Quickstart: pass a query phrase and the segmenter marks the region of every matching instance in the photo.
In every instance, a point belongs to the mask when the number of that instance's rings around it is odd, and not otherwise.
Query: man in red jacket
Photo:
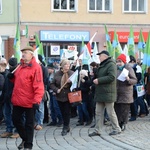
[[[42,99],[44,92],[43,78],[42,73],[41,66],[37,63],[35,58],[34,55],[34,50],[32,47],[28,46],[21,50],[22,54],[22,57],[20,65],[15,72],[8,75],[8,76],[14,83],[14,87],[12,95],[13,113],[12,117],[13,119],[14,126],[16,127],[19,134],[22,139],[22,143],[18,146],[18,149],[31,150],[33,146],[34,126],[34,120],[35,110],[38,109],[40,103]],[[23,124],[21,120],[23,115],[25,116],[25,123]]]

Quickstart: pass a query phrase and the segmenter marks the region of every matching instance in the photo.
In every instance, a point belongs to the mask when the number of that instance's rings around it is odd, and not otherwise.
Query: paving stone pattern
[[[43,129],[39,131],[35,131],[34,140],[34,145],[33,150],[150,150],[150,117],[148,116],[147,116],[143,118],[139,118],[135,121],[131,122],[128,123],[127,128],[125,131],[120,134],[114,136],[110,136],[108,135],[111,131],[111,127],[110,125],[106,125],[105,124],[104,131],[100,137],[96,136],[97,137],[89,137],[88,134],[92,132],[94,128],[90,128],[90,126],[76,126],[76,125],[78,118],[72,118],[71,121],[71,131],[65,136],[61,136],[61,133],[62,127],[56,127],[46,126],[46,124],[44,124]],[[21,143],[21,139],[19,138],[15,139],[7,138],[0,138],[0,150],[17,150],[17,146]],[[0,125],[0,134],[4,132],[5,128],[4,124]]]

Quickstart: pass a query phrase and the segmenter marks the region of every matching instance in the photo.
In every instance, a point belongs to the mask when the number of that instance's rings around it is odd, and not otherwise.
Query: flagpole
[[[68,79],[61,87],[60,90],[62,90],[64,86],[68,83]]]
[[[20,64],[10,73],[14,73],[21,65]]]

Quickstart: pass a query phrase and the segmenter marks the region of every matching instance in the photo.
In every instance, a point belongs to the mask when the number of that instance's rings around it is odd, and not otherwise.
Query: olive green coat
[[[98,86],[97,84],[95,87],[95,92],[94,101],[99,102],[115,102],[116,100],[116,81],[117,71],[117,67],[115,62],[110,56],[109,58],[105,60],[102,62],[101,63],[97,71]]]

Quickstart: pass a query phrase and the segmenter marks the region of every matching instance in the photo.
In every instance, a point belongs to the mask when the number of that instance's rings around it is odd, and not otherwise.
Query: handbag
[[[48,91],[46,89],[43,96],[43,101],[46,102],[50,100],[50,96]]]
[[[82,99],[81,90],[77,91],[76,91],[68,93],[68,98],[70,103],[81,103]]]

